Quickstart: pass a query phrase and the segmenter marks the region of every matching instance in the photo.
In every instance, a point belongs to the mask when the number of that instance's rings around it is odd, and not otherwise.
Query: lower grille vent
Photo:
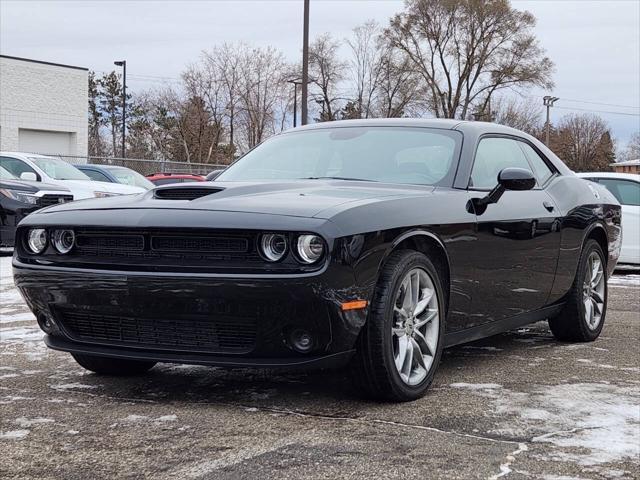
[[[207,353],[248,353],[254,348],[256,340],[256,323],[254,318],[194,315],[187,315],[169,318],[146,318],[110,315],[106,315],[79,310],[58,309],[58,320],[66,334],[75,340],[92,343],[154,349]]]

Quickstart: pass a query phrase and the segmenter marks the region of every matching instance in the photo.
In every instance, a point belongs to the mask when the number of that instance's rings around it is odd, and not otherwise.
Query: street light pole
[[[123,83],[122,106],[122,144],[121,157],[125,159],[126,125],[126,60],[121,61],[116,61],[113,63],[117,66],[123,66]]]
[[[546,137],[545,143],[548,147],[550,142],[550,109],[559,98],[550,96],[543,96],[543,104],[546,108],[545,139]]]
[[[308,121],[308,61],[309,39],[309,0],[304,0],[303,39],[302,77],[301,106],[301,124],[306,125]]]

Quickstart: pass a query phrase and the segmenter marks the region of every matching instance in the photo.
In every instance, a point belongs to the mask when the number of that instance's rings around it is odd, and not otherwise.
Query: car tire
[[[441,357],[444,337],[445,305],[442,284],[442,273],[424,254],[411,250],[400,250],[391,254],[382,270],[371,302],[367,320],[359,336],[351,366],[352,379],[357,388],[367,397],[380,400],[409,401],[422,397],[432,382]],[[425,308],[425,312],[411,320],[404,314],[411,309],[406,307],[403,300],[406,289],[405,283],[408,276],[410,284],[417,274],[418,299],[427,302],[426,298],[433,298]],[[411,345],[411,349],[422,346],[422,350],[409,359],[409,352],[402,357],[403,346]],[[423,280],[432,287],[433,297],[429,297],[428,288],[422,290]],[[429,321],[425,320],[432,315],[436,309],[436,317]],[[428,351],[428,355],[419,356],[422,351]],[[417,336],[416,329],[421,331],[422,337]],[[402,333],[402,324],[405,331],[414,333]],[[418,327],[422,322],[427,322],[424,326]],[[417,373],[413,372],[414,365]]]
[[[118,376],[131,376],[143,374],[155,366],[156,362],[148,361],[142,361],[80,354],[75,353],[71,355],[79,365],[88,370],[101,375]]]
[[[608,291],[606,273],[606,257],[597,241],[589,239],[586,243],[581,254],[575,279],[571,289],[567,295],[566,302],[561,312],[548,320],[551,331],[558,340],[570,342],[587,342],[594,341],[601,333],[605,320],[607,308],[607,299]],[[594,273],[594,259],[599,261],[599,273]],[[600,317],[592,317],[590,309],[592,309],[593,314]],[[598,302],[598,297],[602,302]],[[589,301],[591,306],[587,306]]]

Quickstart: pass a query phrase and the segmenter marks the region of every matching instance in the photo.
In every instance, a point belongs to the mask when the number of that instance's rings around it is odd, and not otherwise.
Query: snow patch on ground
[[[494,400],[495,413],[503,422],[492,432],[497,434],[530,437],[533,443],[549,443],[560,448],[551,456],[553,460],[569,461],[587,466],[638,458],[640,454],[640,388],[628,387],[599,383],[581,383],[539,387],[530,392],[515,392],[507,389],[485,388],[469,388],[484,396],[491,396]]]
[[[29,419],[25,417],[19,417],[13,422],[17,424],[23,428],[27,428],[36,425],[49,423],[53,423],[55,421],[52,419],[44,418],[40,417]]]
[[[44,335],[42,331],[38,328],[19,327],[17,328],[0,328],[0,342],[26,342],[41,341]]]
[[[627,275],[613,275],[608,281],[609,285],[617,286],[621,286],[636,287],[640,286],[640,275],[636,274],[631,274]]]
[[[95,385],[89,385],[78,383],[69,383],[67,384],[62,384],[50,385],[51,388],[56,390],[63,391],[75,389],[95,389],[99,387]]]
[[[19,440],[27,436],[30,432],[29,430],[12,430],[14,431],[0,432],[0,440]]]

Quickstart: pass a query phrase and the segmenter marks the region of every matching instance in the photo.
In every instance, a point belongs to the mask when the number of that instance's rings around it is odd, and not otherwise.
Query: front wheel
[[[366,325],[360,335],[352,365],[353,380],[366,395],[373,398],[400,401],[414,400],[424,395],[432,381],[442,353],[444,326],[444,298],[441,283],[441,273],[425,255],[411,250],[401,250],[393,253],[384,266],[375,291]]]
[[[574,283],[561,312],[554,317],[549,319],[549,325],[552,332],[558,340],[573,342],[583,342],[594,341],[601,333],[606,316],[608,295],[605,257],[600,245],[594,240],[590,239],[586,243],[581,255]]]
[[[72,356],[79,365],[86,369],[98,374],[114,376],[132,376],[144,373],[152,368],[157,362],[132,360],[73,353]]]

